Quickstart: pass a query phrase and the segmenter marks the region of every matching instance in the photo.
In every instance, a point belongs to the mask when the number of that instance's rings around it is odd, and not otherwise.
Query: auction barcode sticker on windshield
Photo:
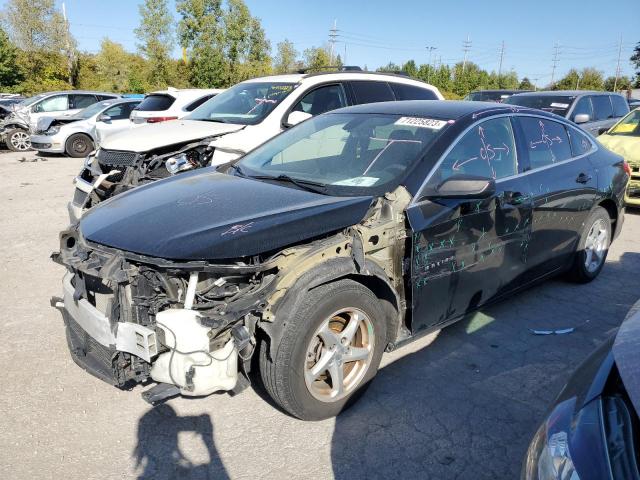
[[[444,127],[447,123],[447,121],[432,119],[417,117],[401,117],[394,123],[397,125],[402,125],[433,129],[438,130]]]
[[[555,102],[550,104],[550,107],[555,108],[565,109],[569,107],[569,104],[565,103],[555,103]]]

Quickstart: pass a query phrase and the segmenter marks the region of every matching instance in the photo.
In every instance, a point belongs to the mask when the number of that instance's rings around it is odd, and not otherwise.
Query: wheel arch
[[[279,343],[285,329],[287,320],[286,312],[293,310],[302,299],[305,294],[323,285],[344,279],[350,279],[371,290],[381,302],[387,322],[387,343],[393,342],[397,338],[401,323],[401,319],[403,310],[401,298],[395,290],[383,269],[373,261],[365,259],[364,268],[358,270],[352,259],[347,257],[330,259],[317,265],[303,273],[293,285],[289,287],[283,297],[273,305],[274,322],[264,321],[258,323],[258,328],[265,332],[269,340],[269,354],[273,355],[273,345]]]
[[[602,200],[596,205],[605,209],[610,217],[611,221],[612,232],[615,232],[616,230],[618,218],[618,206],[614,200],[610,198],[606,198]]]

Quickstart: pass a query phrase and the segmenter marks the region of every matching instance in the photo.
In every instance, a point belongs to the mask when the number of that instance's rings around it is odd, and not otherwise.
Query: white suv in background
[[[180,89],[170,88],[163,91],[158,91],[147,94],[141,103],[131,113],[130,120],[134,126],[143,125],[147,123],[157,123],[169,120],[173,120],[181,118],[187,115],[212,97],[223,91],[222,89]]]
[[[400,100],[442,100],[443,96],[434,86],[400,75],[349,70],[336,72],[287,74],[252,79],[235,85],[206,102],[182,119],[147,125],[111,136],[104,141],[96,152],[88,157],[83,170],[75,180],[76,190],[73,201],[69,205],[70,222],[75,223],[86,209],[110,197],[140,185],[184,171],[211,165],[218,165],[233,161],[289,127],[315,115],[351,105]]]

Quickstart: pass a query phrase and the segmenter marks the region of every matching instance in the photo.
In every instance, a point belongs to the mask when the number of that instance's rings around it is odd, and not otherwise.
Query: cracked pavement
[[[153,409],[140,399],[141,387],[123,393],[80,370],[68,355],[60,313],[49,306],[49,297],[60,294],[63,269],[49,260],[49,254],[57,248],[57,233],[67,225],[66,203],[73,194],[72,181],[83,160],[55,157],[33,163],[34,152],[24,154],[0,153],[1,242],[1,341],[3,348],[0,407],[0,478],[25,479],[46,477],[67,479],[178,478],[198,479],[367,478],[509,479],[518,477],[524,453],[549,404],[578,363],[617,326],[640,295],[637,280],[640,264],[640,214],[627,213],[622,236],[613,244],[605,268],[597,280],[587,285],[575,285],[559,280],[550,281],[482,311],[440,332],[383,357],[383,368],[359,403],[336,419],[311,423],[300,422],[273,408],[264,398],[265,394],[249,389],[234,398],[222,393],[202,399],[177,398]],[[556,329],[576,327],[572,334],[536,336],[528,328]]]

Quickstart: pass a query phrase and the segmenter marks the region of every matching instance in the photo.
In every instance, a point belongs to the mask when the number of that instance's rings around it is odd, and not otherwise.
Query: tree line
[[[340,56],[332,59],[326,46],[314,47],[298,52],[291,41],[285,40],[277,44],[274,53],[259,19],[253,16],[243,0],[175,0],[177,21],[166,0],[145,0],[139,7],[140,22],[134,32],[137,40],[137,52],[128,52],[122,44],[105,37],[97,54],[79,51],[68,22],[56,7],[54,0],[8,0],[2,13],[0,32],[0,91],[30,94],[51,90],[78,89],[91,89],[121,92],[142,93],[171,86],[178,88],[193,87],[200,88],[227,87],[246,79],[269,74],[290,72],[302,68],[316,70],[330,65],[338,66],[342,64]],[[504,73],[488,72],[472,62],[461,62],[452,66],[418,64],[412,59],[401,65],[389,64],[377,70],[388,72],[400,72],[435,85],[449,98],[459,98],[477,89],[535,89],[533,83],[526,77],[520,79],[514,70]],[[630,60],[638,71],[634,79],[606,77],[597,68],[572,69],[562,78],[545,88],[611,90],[624,90],[633,84],[640,88],[640,41]],[[176,59],[171,55],[176,44],[182,48],[182,58]]]

